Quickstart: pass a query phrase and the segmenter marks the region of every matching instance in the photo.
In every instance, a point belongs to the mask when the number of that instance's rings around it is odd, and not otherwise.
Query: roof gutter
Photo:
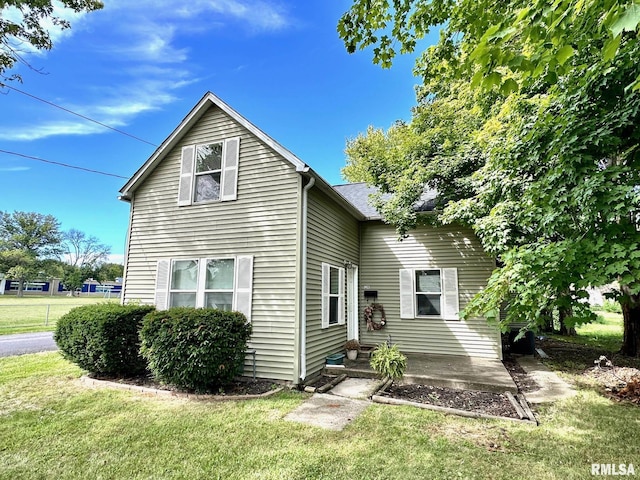
[[[315,185],[315,176],[310,176],[309,181],[306,186],[302,188],[302,208],[301,235],[302,239],[301,252],[301,287],[300,338],[300,375],[300,380],[303,381],[306,377],[306,328],[307,314],[306,310],[307,292],[307,227],[308,191]]]

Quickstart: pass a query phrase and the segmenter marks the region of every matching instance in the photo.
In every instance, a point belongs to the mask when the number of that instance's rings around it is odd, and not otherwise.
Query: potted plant
[[[358,352],[360,345],[357,339],[349,339],[345,344],[345,349],[347,354],[347,358],[350,360],[354,360],[357,358]]]
[[[406,369],[407,363],[407,358],[400,351],[397,345],[390,345],[386,343],[383,343],[376,348],[371,357],[370,364],[374,371],[376,371],[381,377],[389,379],[393,382],[393,380],[397,380],[402,378]]]

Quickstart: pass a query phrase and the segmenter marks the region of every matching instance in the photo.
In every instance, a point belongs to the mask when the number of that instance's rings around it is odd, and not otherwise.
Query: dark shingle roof
[[[336,191],[354,206],[369,220],[377,220],[382,218],[374,207],[370,203],[369,196],[379,190],[375,187],[369,186],[365,183],[353,183],[333,186],[334,191]],[[425,190],[419,200],[414,207],[417,211],[424,212],[433,210],[435,206],[435,200],[437,193],[435,190]],[[383,199],[388,199],[392,195],[388,194],[383,196]]]

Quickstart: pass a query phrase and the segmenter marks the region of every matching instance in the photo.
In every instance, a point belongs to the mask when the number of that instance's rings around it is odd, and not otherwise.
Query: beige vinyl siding
[[[500,337],[497,329],[488,326],[483,318],[474,318],[467,321],[430,318],[400,319],[399,269],[444,268],[457,267],[460,309],[464,307],[473,296],[483,288],[495,265],[493,259],[484,252],[472,231],[461,227],[421,227],[410,233],[409,237],[400,242],[393,228],[380,222],[362,223],[361,238],[360,300],[360,313],[366,304],[363,294],[365,288],[378,291],[378,302],[384,306],[387,319],[386,327],[378,331],[368,332],[364,323],[359,321],[361,343],[376,345],[387,340],[389,336],[403,351],[410,352],[461,355],[494,358],[501,358]]]
[[[134,193],[129,243],[124,302],[139,301],[153,304],[157,261],[162,258],[197,258],[248,255],[254,256],[252,310],[253,333],[249,345],[257,350],[257,374],[261,377],[294,381],[294,343],[296,280],[297,213],[299,193],[299,176],[293,166],[214,106],[210,108]],[[178,207],[177,200],[182,146],[216,141],[241,136],[237,200]]]
[[[359,222],[325,194],[316,188],[311,188],[308,198],[307,282],[306,341],[307,377],[322,369],[327,355],[342,352],[347,333],[347,325],[333,325],[323,329],[322,324],[321,303],[322,305],[321,266],[324,262],[336,267],[344,267],[344,261],[348,260],[357,265],[359,257]]]

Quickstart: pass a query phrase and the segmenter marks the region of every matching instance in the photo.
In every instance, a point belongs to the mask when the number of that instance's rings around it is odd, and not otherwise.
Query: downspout
[[[312,176],[307,184],[302,190],[302,218],[301,227],[302,231],[301,262],[301,310],[300,317],[301,321],[300,330],[300,381],[306,379],[306,321],[307,317],[306,313],[307,289],[307,219],[308,191],[315,185],[315,177]]]
[[[123,262],[123,275],[121,291],[120,297],[120,304],[125,305],[126,280],[127,278],[130,240],[132,228],[133,214],[133,193],[130,197],[123,196],[119,196],[118,199],[119,200],[129,203],[130,210],[129,215],[129,221],[127,231],[127,235],[125,241],[125,252]]]

